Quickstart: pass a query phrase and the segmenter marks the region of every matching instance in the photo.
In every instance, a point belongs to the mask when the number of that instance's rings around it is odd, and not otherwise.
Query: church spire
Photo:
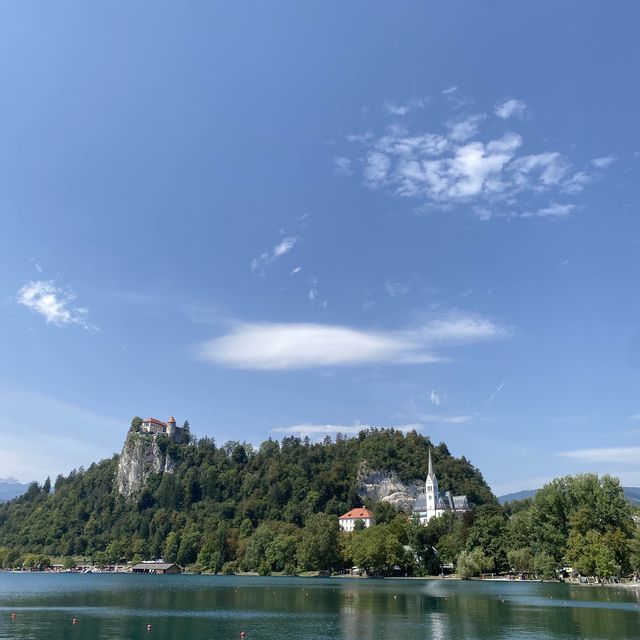
[[[428,468],[428,477],[431,478],[434,476],[433,469],[431,453],[431,447],[429,447]]]

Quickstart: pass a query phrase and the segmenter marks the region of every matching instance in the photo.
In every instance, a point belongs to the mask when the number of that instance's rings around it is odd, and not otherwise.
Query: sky
[[[294,434],[316,439],[373,426],[417,430],[476,465],[497,495],[540,486],[555,476],[592,471],[617,475],[626,486],[640,486],[640,222],[638,218],[640,162],[638,5],[633,2],[528,1],[386,2],[73,2],[61,0],[0,5],[0,408],[0,475],[40,481],[120,451],[132,416],[188,419],[195,435],[253,443]]]

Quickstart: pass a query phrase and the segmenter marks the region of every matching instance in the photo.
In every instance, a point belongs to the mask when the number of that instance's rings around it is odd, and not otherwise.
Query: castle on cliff
[[[433,470],[431,455],[431,449],[429,449],[428,473],[425,485],[425,493],[418,495],[415,503],[413,507],[413,516],[419,520],[421,524],[426,525],[431,518],[441,516],[444,512],[462,513],[470,511],[471,507],[466,495],[453,496],[451,491],[439,492],[438,483],[436,476]]]
[[[146,433],[167,435],[171,439],[178,443],[182,442],[184,435],[184,427],[177,427],[175,418],[172,415],[165,423],[155,418],[147,418],[142,421],[141,430]]]

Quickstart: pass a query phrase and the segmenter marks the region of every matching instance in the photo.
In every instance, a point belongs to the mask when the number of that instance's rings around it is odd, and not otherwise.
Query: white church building
[[[431,449],[429,449],[428,474],[425,484],[425,493],[417,496],[413,509],[413,516],[419,520],[421,524],[426,525],[431,518],[440,516],[446,512],[462,513],[470,511],[471,507],[466,495],[453,496],[451,491],[439,492],[438,482],[433,469],[431,454]]]

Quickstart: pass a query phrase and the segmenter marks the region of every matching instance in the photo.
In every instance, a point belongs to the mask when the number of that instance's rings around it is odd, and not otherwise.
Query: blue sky
[[[0,9],[0,266],[0,397],[3,415],[0,475],[39,480],[119,451],[132,415],[188,418],[196,435],[259,442],[291,432],[314,437],[356,431],[364,425],[415,428],[477,464],[496,493],[534,487],[557,475],[587,471],[615,473],[628,485],[640,485],[640,225],[637,214],[640,163],[637,10],[634,2],[495,2],[277,2],[5,3]]]

